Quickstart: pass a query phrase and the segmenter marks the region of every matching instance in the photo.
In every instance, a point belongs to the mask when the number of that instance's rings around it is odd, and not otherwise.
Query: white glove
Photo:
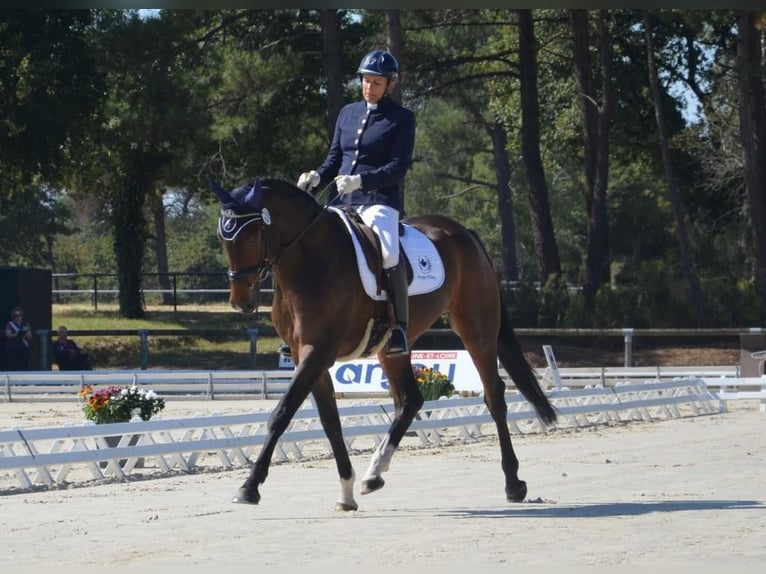
[[[312,170],[309,172],[305,172],[300,175],[296,185],[301,189],[305,191],[310,191],[319,185],[320,181],[320,175],[316,171]]]
[[[342,195],[350,193],[361,188],[361,175],[357,174],[358,175],[341,175],[336,177],[334,181],[335,181],[339,195]]]

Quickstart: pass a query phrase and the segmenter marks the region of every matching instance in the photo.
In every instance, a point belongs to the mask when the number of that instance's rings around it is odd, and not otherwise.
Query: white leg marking
[[[350,507],[356,508],[357,506],[353,494],[353,490],[355,478],[355,475],[352,470],[352,475],[350,479],[340,479],[341,491],[336,504],[347,508]]]
[[[374,453],[369,467],[364,476],[364,480],[380,477],[381,473],[387,471],[391,460],[395,450],[395,447],[389,444],[389,434],[387,433],[379,446]]]

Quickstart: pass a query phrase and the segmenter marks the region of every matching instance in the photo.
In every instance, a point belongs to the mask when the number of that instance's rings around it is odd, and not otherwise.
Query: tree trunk
[[[644,18],[648,63],[649,79],[658,131],[659,144],[661,151],[669,200],[672,206],[683,274],[686,280],[692,307],[695,311],[697,328],[703,328],[707,326],[707,313],[699,278],[696,269],[691,243],[687,232],[685,215],[673,169],[662,104],[662,94],[658,75],[654,50],[652,20],[648,11],[644,11]]]
[[[119,314],[127,318],[141,318],[144,314],[144,305],[141,289],[141,277],[143,262],[143,256],[146,239],[146,226],[143,214],[143,207],[148,185],[145,178],[146,170],[141,151],[134,151],[131,158],[126,163],[126,172],[121,178],[113,196],[112,214],[114,230],[114,249],[117,267],[119,290]]]
[[[754,271],[756,289],[761,303],[762,322],[766,325],[766,98],[764,94],[764,88],[761,33],[757,26],[758,13],[745,10],[737,10],[738,33],[737,38],[737,54],[739,77],[739,113],[740,135],[744,157],[746,194],[753,234],[755,265]]]
[[[387,40],[387,50],[395,56],[399,60],[401,65],[401,56],[403,49],[403,39],[401,29],[400,9],[389,9],[385,11],[386,18]],[[398,82],[391,94],[392,99],[401,104],[401,90],[400,85]]]
[[[154,247],[157,265],[158,279],[159,287],[164,291],[161,295],[161,301],[162,305],[173,305],[173,295],[171,288],[167,250],[167,242],[165,220],[165,212],[162,193],[158,190],[154,190],[149,194],[150,207],[153,217],[154,239]]]
[[[583,9],[570,10],[570,21],[573,33],[573,46],[575,69],[575,76],[579,92],[579,100],[582,119],[584,162],[587,189],[585,195],[586,213],[590,214],[592,204],[596,165],[595,142],[598,127],[597,122],[598,113],[591,77],[591,59],[589,53],[589,35],[587,10]]]
[[[587,14],[575,9],[570,14],[573,31],[576,73],[580,94],[583,119],[585,168],[588,185],[586,192],[586,205],[588,220],[586,266],[586,276],[583,285],[583,293],[587,309],[592,313],[595,307],[595,296],[600,286],[610,283],[610,268],[607,202],[607,194],[609,163],[609,141],[612,103],[611,48],[611,36],[608,28],[609,10],[599,10],[599,46],[602,93],[600,107],[590,85],[590,59],[587,55],[589,48]]]
[[[507,280],[515,281],[519,279],[518,261],[516,247],[516,230],[513,209],[513,202],[511,186],[511,172],[510,161],[507,149],[507,134],[504,126],[499,122],[485,127],[492,141],[494,164],[497,183],[498,211],[501,227],[501,245],[503,264],[502,277]]]
[[[343,77],[341,67],[342,58],[340,36],[340,23],[335,9],[321,9],[319,13],[322,32],[322,58],[326,72],[327,86],[327,119],[328,141],[332,139],[337,118],[344,103],[343,84]]]
[[[537,85],[537,69],[536,44],[531,9],[518,10],[519,32],[519,63],[522,123],[521,128],[522,154],[528,191],[530,214],[536,254],[536,259],[541,283],[545,284],[551,276],[560,276],[561,271],[560,262],[550,210],[547,185],[540,153],[539,99]]]

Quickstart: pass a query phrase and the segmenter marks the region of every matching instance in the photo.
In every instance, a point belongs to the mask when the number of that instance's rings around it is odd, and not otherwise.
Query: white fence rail
[[[161,395],[166,396],[214,399],[222,395],[230,396],[245,395],[267,399],[284,393],[292,375],[292,370],[219,370],[215,371],[155,370],[125,370],[10,372],[0,373],[0,381],[3,385],[3,400],[7,402],[23,400],[60,400],[70,398],[76,401],[78,391],[86,385],[125,385],[134,384],[150,386]]]
[[[18,428],[0,431],[0,473],[13,473],[23,491],[40,485],[51,486],[77,480],[101,479],[109,477],[124,478],[138,468],[144,473],[160,475],[175,470],[190,471],[212,457],[223,469],[248,464],[255,448],[264,443],[270,411],[255,411],[249,414],[201,416],[181,419],[162,419],[103,425],[88,424],[50,428]],[[560,413],[559,427],[579,427],[602,423],[657,420],[717,413],[723,410],[723,404],[699,377],[665,382],[619,383],[612,387],[564,388],[551,390],[548,397]],[[469,439],[483,437],[483,425],[494,425],[481,397],[455,397],[425,403],[409,434],[424,444],[439,444],[444,438]],[[388,404],[365,404],[339,408],[348,449],[366,440],[370,449],[378,446],[389,427],[394,408]],[[307,444],[318,444],[330,453],[316,410],[309,405],[298,411],[286,433],[282,436],[275,455],[276,460],[302,459]],[[540,432],[544,427],[524,397],[510,391],[507,395],[509,427],[513,433]],[[109,447],[106,436],[123,436],[116,447]]]
[[[85,385],[123,385],[133,383],[150,386],[163,396],[172,396],[176,399],[191,398],[196,399],[235,398],[239,397],[267,399],[277,397],[284,393],[292,375],[292,370],[226,370],[214,371],[145,369],[141,370],[125,370],[8,372],[0,373],[2,392],[0,402],[25,401],[77,400],[77,392]],[[730,390],[748,383],[753,391],[760,380],[766,389],[766,376],[759,379],[740,379],[737,367],[696,367],[579,367],[557,369],[558,379],[550,368],[536,370],[537,377],[545,387],[552,388],[560,386],[579,387],[598,385],[609,387],[626,382],[643,382],[649,380],[670,381],[682,378],[701,378],[713,389],[724,387]],[[513,382],[506,378],[507,390],[515,390]]]

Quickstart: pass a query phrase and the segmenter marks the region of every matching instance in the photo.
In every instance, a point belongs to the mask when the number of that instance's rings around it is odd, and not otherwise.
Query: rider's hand
[[[337,176],[334,180],[336,184],[338,192],[341,195],[350,193],[360,188],[361,188],[361,175],[357,174],[358,175],[345,175]]]
[[[301,189],[305,191],[310,191],[318,186],[320,182],[320,175],[316,171],[312,170],[309,172],[305,172],[300,175],[296,185]]]

